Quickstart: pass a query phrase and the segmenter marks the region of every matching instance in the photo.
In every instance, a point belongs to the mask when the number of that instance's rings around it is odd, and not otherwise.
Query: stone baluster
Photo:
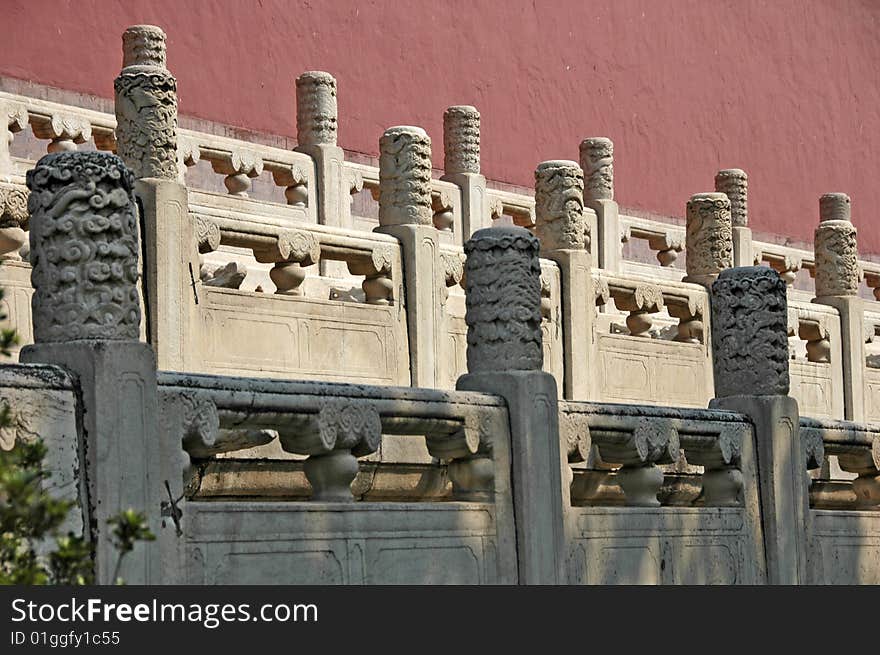
[[[212,159],[211,164],[214,171],[225,175],[224,182],[229,194],[238,197],[248,197],[251,186],[251,178],[255,178],[262,174],[264,165],[262,158],[257,154],[248,150],[238,149],[232,151],[229,155],[220,159]]]
[[[664,307],[664,301],[661,289],[655,285],[647,284],[639,284],[634,289],[614,287],[611,291],[616,307],[620,310],[630,312],[626,319],[626,324],[631,336],[638,337],[650,337],[650,330],[653,324],[652,314],[662,311]]]
[[[789,395],[788,319],[786,285],[775,271],[767,267],[740,267],[721,271],[711,288],[712,338],[715,396],[709,407],[737,411],[748,415],[754,427],[754,440],[743,441],[743,458],[757,462],[769,582],[773,584],[798,584],[806,581],[806,547],[804,526],[808,520],[808,497],[803,450],[800,437],[798,403]]]
[[[25,129],[28,125],[29,116],[25,104],[2,100],[0,104],[0,120],[5,123],[6,132],[0,139],[0,176],[5,177],[14,173],[11,155],[11,147],[16,133]]]
[[[690,294],[685,302],[666,302],[667,312],[674,318],[679,319],[676,336],[673,340],[678,342],[689,343],[703,343],[704,337],[704,329],[703,318],[705,309],[703,300]]]
[[[279,431],[279,439],[282,447],[285,451],[308,456],[304,464],[304,472],[313,490],[311,500],[318,502],[353,502],[351,486],[359,470],[357,458],[376,452],[381,441],[382,428],[380,416],[375,408],[366,401],[340,398],[327,400],[320,409],[318,414],[305,417],[295,430]]]
[[[150,305],[146,315],[149,321],[144,333],[155,350],[159,367],[168,370],[194,370],[199,348],[194,330],[198,322],[196,301],[200,289],[198,251],[206,252],[219,246],[220,234],[217,225],[190,220],[182,170],[190,162],[195,163],[200,156],[198,145],[187,138],[178,146],[177,103],[176,80],[166,66],[165,32],[157,26],[136,25],[125,30],[122,36],[122,68],[114,83],[117,153],[135,175],[135,193],[141,205],[145,259],[143,263],[144,300]],[[201,227],[212,227],[208,233],[202,233]]]
[[[79,451],[85,453],[86,509],[91,541],[95,544],[96,578],[99,584],[113,584],[117,556],[107,518],[130,507],[145,511],[151,531],[160,536],[159,542],[140,545],[125,560],[119,573],[130,584],[162,582],[161,569],[176,547],[162,528],[158,510],[164,495],[163,480],[173,479],[172,469],[163,468],[172,458],[162,443],[157,424],[158,407],[155,357],[149,346],[140,342],[141,307],[138,289],[139,227],[132,174],[118,157],[104,152],[63,152],[43,157],[27,175],[33,293],[32,312],[34,342],[21,351],[21,362],[59,365],[70,370],[81,385],[83,407]]]
[[[123,67],[114,83],[115,99],[117,153],[134,173],[136,178],[150,178],[168,180],[178,180],[177,121],[177,82],[166,66],[166,37],[163,29],[150,25],[137,25],[127,28],[123,34]]]
[[[621,468],[617,471],[616,479],[624,492],[627,506],[659,506],[658,494],[663,482],[663,473],[657,465],[676,463],[680,452],[680,442],[678,432],[668,419],[644,417],[640,419],[631,431],[616,432],[592,429],[591,433],[593,440],[597,445],[603,462],[621,464]]]
[[[267,250],[254,250],[254,256],[257,261],[263,263],[275,263],[269,274],[270,278],[276,286],[276,294],[297,296],[302,294],[301,286],[306,276],[305,267],[319,263],[321,251],[320,244],[315,235],[309,232],[296,230],[287,230],[278,235],[275,246]]]
[[[802,340],[806,342],[806,352],[808,361],[819,363],[829,363],[831,360],[831,349],[830,334],[827,325],[820,321],[798,321],[798,337]]]
[[[613,174],[613,142],[605,137],[591,137],[583,140],[580,145],[580,165],[583,170],[585,183],[584,196],[584,203],[597,213],[598,246],[597,266],[608,271],[619,271],[622,251],[618,206],[614,199]]]
[[[716,439],[710,440],[701,439],[688,441],[684,448],[687,461],[690,465],[702,466],[704,470],[702,477],[702,495],[705,506],[741,506],[743,502],[744,483],[741,465],[743,442],[751,436],[746,426],[734,424],[720,428]]]
[[[304,209],[307,205],[309,200],[309,195],[308,178],[305,172],[297,165],[293,165],[287,169],[274,169],[272,173],[274,181],[277,185],[285,187],[285,197],[287,204]]]
[[[439,231],[444,232],[452,232],[454,227],[454,197],[445,189],[437,193],[432,194],[433,226]]]
[[[374,231],[391,235],[399,240],[403,259],[404,291],[407,304],[407,320],[410,348],[412,385],[433,387],[438,384],[441,339],[437,326],[442,324],[443,310],[438,293],[443,283],[443,269],[440,259],[439,234],[433,223],[431,184],[431,140],[421,127],[398,126],[387,129],[379,141],[380,156],[379,169],[379,227]]]
[[[47,147],[47,153],[53,153],[64,152],[77,150],[77,144],[82,144],[91,139],[92,134],[90,122],[86,119],[75,115],[55,113],[48,117],[32,117],[32,127],[34,135],[38,138],[51,140]]]
[[[788,287],[792,286],[797,278],[797,272],[802,268],[802,261],[800,257],[789,255],[783,256],[785,257],[772,259],[769,263],[770,267],[777,271]],[[754,262],[757,264],[760,262]]]
[[[724,193],[695,193],[687,203],[686,245],[686,276],[683,281],[710,286],[722,270],[729,268],[733,265],[733,248],[731,226],[731,202]]]
[[[839,312],[841,323],[841,348],[843,364],[844,417],[849,420],[866,421],[864,370],[865,355],[864,346],[864,303],[858,295],[861,273],[858,262],[857,231],[851,222],[851,202],[849,197],[841,192],[822,195],[819,201],[820,222],[815,231],[814,238],[815,281],[816,297],[813,302],[833,307]]]
[[[561,279],[563,332],[564,346],[564,398],[586,400],[596,383],[593,367],[589,365],[589,357],[594,313],[593,308],[583,295],[583,289],[592,289],[591,258],[586,248],[586,222],[584,212],[584,175],[579,165],[572,161],[547,161],[538,165],[535,172],[535,233],[541,242],[541,255],[558,263]]]
[[[362,275],[366,277],[362,285],[366,304],[383,305],[392,305],[394,300],[393,264],[394,260],[392,248],[385,245],[378,245],[373,247],[371,254],[368,258],[360,258],[348,261],[349,272],[353,275]]]
[[[731,205],[731,215],[733,250],[733,266],[750,266],[752,262],[752,234],[748,224],[748,177],[744,170],[738,169],[724,169],[717,172],[715,176],[715,191],[727,195]]]
[[[543,355],[541,324],[541,273],[538,239],[525,229],[513,226],[500,226],[477,231],[465,245],[466,321],[468,327],[467,346],[467,374],[458,379],[457,389],[487,392],[502,396],[507,402],[510,425],[514,504],[520,584],[558,584],[564,580],[565,560],[564,509],[569,501],[567,485],[569,465],[560,443],[556,379],[542,371]]]
[[[679,238],[670,233],[667,233],[662,236],[654,237],[648,240],[649,247],[656,252],[656,258],[662,267],[674,267],[675,262],[684,246]]]
[[[444,133],[445,172],[441,179],[454,183],[461,188],[462,240],[466,240],[475,231],[491,224],[491,219],[485,178],[480,171],[480,112],[472,106],[450,106],[444,113],[443,121]]]
[[[18,252],[27,240],[27,235],[22,228],[28,221],[27,205],[28,199],[27,191],[18,186],[0,184],[0,261],[21,261],[21,256]]]

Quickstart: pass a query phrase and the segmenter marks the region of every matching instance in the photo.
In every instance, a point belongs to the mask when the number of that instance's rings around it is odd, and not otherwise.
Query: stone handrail
[[[705,468],[700,476],[700,504],[707,506],[740,505],[743,481],[739,466],[744,439],[751,439],[751,428],[747,416],[733,412],[633,405],[560,401],[560,439],[568,451],[568,461],[576,466],[583,461],[583,467],[575,468],[572,489],[572,504],[603,504],[616,498],[605,486],[617,484],[622,491],[625,505],[660,506],[659,496],[665,475],[658,465],[681,463]],[[609,466],[616,467],[614,474],[609,473]],[[597,449],[591,454],[590,445]]]
[[[822,464],[824,455],[836,456],[841,469],[855,477],[849,481],[817,479],[813,481],[810,490],[811,504],[816,507],[829,507],[837,509],[869,509],[880,505],[880,426],[875,424],[800,417],[800,430],[806,453],[808,468],[819,468]]]
[[[277,438],[283,450],[308,457],[303,469],[314,490],[313,500],[352,500],[350,485],[358,470],[357,458],[377,452],[383,435],[423,435],[430,455],[447,463],[455,499],[492,501],[493,480],[492,440],[507,438],[507,419],[504,401],[486,394],[467,392],[447,392],[406,387],[369,387],[357,385],[159,373],[160,398],[163,414],[188,457],[182,464],[186,474],[194,460],[266,444]]]

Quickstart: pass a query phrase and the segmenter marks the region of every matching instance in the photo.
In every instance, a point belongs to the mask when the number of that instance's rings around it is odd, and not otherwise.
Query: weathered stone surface
[[[433,225],[433,215],[431,195],[431,141],[425,131],[418,127],[398,126],[387,129],[380,140],[380,153],[379,172],[380,182],[379,205],[379,221],[381,226],[387,226],[404,224]]]
[[[820,199],[820,223],[815,231],[814,240],[815,262],[815,287],[817,297],[832,296],[858,296],[860,277],[857,244],[857,231],[850,221],[850,198],[844,193],[831,193],[823,195]]]
[[[610,139],[603,137],[590,137],[582,141],[580,145],[580,163],[585,179],[585,187],[584,196],[588,201],[603,200],[613,200],[614,195],[613,182],[613,143]]]
[[[446,173],[480,173],[480,114],[474,106],[450,106],[444,113],[444,168]]]
[[[787,395],[789,390],[789,358],[788,354],[786,285],[775,271],[767,267],[739,267],[723,271],[712,286],[712,323],[713,357],[716,398],[737,395]]]
[[[748,223],[748,208],[747,204],[748,186],[748,177],[745,171],[738,169],[725,169],[717,172],[715,178],[715,190],[728,196],[731,206],[731,215],[732,225],[738,227],[746,227]]]
[[[540,304],[541,292],[539,250],[539,241],[525,229],[511,226],[480,229],[465,245],[466,260],[465,269],[468,336],[467,359],[469,372],[528,370],[540,371],[543,363]]]
[[[733,248],[730,201],[724,193],[700,193],[692,196],[687,204],[686,253],[687,280],[702,283],[709,283],[723,270],[731,267],[733,263]]]
[[[78,339],[138,339],[141,313],[137,287],[139,246],[137,217],[132,190],[132,175],[119,158],[111,154],[95,152],[68,152],[44,156],[27,175],[27,184],[31,192],[28,204],[30,215],[30,252],[34,293],[32,301],[35,342],[54,342]]]
[[[176,78],[166,69],[165,34],[158,26],[138,25],[128,28],[123,35],[123,68],[114,83],[117,126],[116,130],[117,152],[138,178],[156,178],[174,180],[178,178],[177,125],[177,93]]]
[[[338,120],[337,113],[337,84],[335,78],[328,73],[319,71],[311,71],[301,74],[296,81],[297,119],[297,141],[300,146],[325,145],[335,145],[337,141]]]
[[[535,232],[541,243],[541,247],[543,251],[564,250],[580,250],[585,248],[586,240],[586,224],[583,199],[584,181],[583,172],[576,162],[560,160],[542,162],[535,171],[535,209],[536,223]]]

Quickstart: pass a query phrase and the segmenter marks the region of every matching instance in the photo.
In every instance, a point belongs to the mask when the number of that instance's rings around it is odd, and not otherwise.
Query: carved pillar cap
[[[473,106],[449,106],[444,113],[444,149],[445,155],[444,168],[446,173],[467,173],[480,174],[480,112]]]
[[[693,194],[687,203],[686,246],[687,258],[686,263],[687,281],[707,284],[721,271],[731,267],[733,263],[733,245],[730,201],[726,194],[717,192]]]
[[[585,199],[589,201],[598,200],[612,200],[614,196],[613,181],[613,142],[608,137],[587,137],[580,143],[580,165],[583,170],[585,178]]]
[[[422,128],[411,126],[396,126],[387,129],[380,139],[379,175],[380,179],[379,212],[380,225],[384,226],[406,224],[433,225],[433,214],[431,192],[431,140]]]
[[[297,141],[300,146],[319,145],[335,145],[337,141],[338,122],[337,93],[337,82],[331,74],[321,71],[308,71],[301,74],[296,80],[297,118]]]
[[[820,221],[814,232],[815,278],[816,297],[845,296],[858,296],[861,277],[861,271],[858,260],[857,229],[851,224],[851,200],[845,193],[830,193],[819,197]]]
[[[583,211],[584,203],[583,197],[584,185],[583,172],[577,162],[565,160],[552,160],[540,163],[535,170],[535,197],[536,233],[544,249],[548,251],[567,249],[584,249],[586,244],[586,223]]]
[[[525,229],[513,225],[479,229],[465,244],[464,249],[467,256],[465,267],[466,291],[467,355],[468,369],[471,373],[492,371],[539,370],[543,367],[543,352],[541,326],[541,276],[538,239]]]
[[[819,204],[820,222],[835,220],[851,221],[851,199],[846,193],[828,193],[821,196],[819,200]]]
[[[728,195],[731,205],[731,212],[732,222],[734,226],[746,227],[748,223],[747,202],[748,177],[745,171],[736,168],[719,170],[715,176],[715,191]]]
[[[768,267],[756,266],[732,268],[722,271],[712,286],[712,329],[715,394],[717,398],[738,395],[787,395],[789,391],[789,364],[786,284],[775,270]]]
[[[123,67],[151,67],[166,68],[166,34],[161,28],[151,25],[135,25],[126,29],[122,35],[123,49]]]
[[[105,152],[63,152],[44,156],[26,176],[29,191],[30,235],[33,295],[32,300],[34,342],[39,343],[86,339],[111,340],[139,340],[140,300],[136,284],[138,279],[138,225],[133,192],[133,177],[120,158]]]

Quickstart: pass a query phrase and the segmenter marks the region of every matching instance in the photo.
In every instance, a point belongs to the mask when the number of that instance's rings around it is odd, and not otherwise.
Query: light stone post
[[[727,195],[731,205],[731,215],[733,250],[733,266],[749,266],[753,265],[752,236],[751,231],[748,225],[748,177],[744,170],[738,169],[724,169],[718,171],[715,176],[715,191]]]
[[[141,203],[145,251],[152,254],[142,264],[146,325],[142,334],[156,351],[159,368],[167,370],[192,370],[198,359],[197,336],[190,331],[196,324],[196,298],[200,288],[197,235],[189,219],[186,189],[178,176],[176,80],[166,67],[165,32],[152,25],[136,25],[123,32],[123,68],[116,80],[117,152],[136,177],[134,191]],[[220,242],[219,231],[212,248],[216,249]]]
[[[345,152],[337,145],[338,125],[337,82],[331,74],[323,71],[306,71],[296,79],[297,142],[296,151],[309,155],[315,162],[316,183],[317,219],[320,224],[352,230],[351,202],[352,182],[345,170]],[[322,275],[343,276],[347,274],[344,263],[328,260],[320,260],[320,271]]]
[[[731,203],[725,193],[695,193],[687,203],[686,246],[686,276],[683,281],[696,283],[709,287],[722,271],[733,266],[733,247],[731,223]]]
[[[747,439],[743,444],[743,459],[753,460],[756,449],[769,583],[773,584],[798,584],[806,581],[806,541],[804,527],[809,518],[808,491],[805,454],[801,442],[797,401],[790,396],[786,285],[777,272],[767,267],[738,267],[722,271],[711,288],[713,361],[716,397],[710,402],[710,408],[738,411],[749,416],[754,427],[754,443]]]
[[[858,293],[861,276],[858,260],[857,231],[851,222],[851,200],[845,193],[829,193],[820,197],[819,204],[820,221],[814,235],[816,303],[833,307],[839,312],[841,323],[841,350],[843,362],[844,405],[845,419],[863,422],[866,418],[864,371],[865,354],[864,349],[864,304]]]
[[[622,250],[618,205],[614,198],[613,175],[613,142],[605,137],[591,137],[583,140],[580,145],[580,163],[584,176],[584,203],[597,213],[597,238],[593,240],[595,244],[593,252],[597,254],[597,266],[609,271],[616,272],[620,270]]]
[[[520,584],[559,584],[565,581],[565,509],[568,502],[568,477],[562,474],[568,465],[560,446],[556,381],[551,375],[542,371],[543,355],[540,303],[541,295],[539,241],[521,227],[505,226],[478,230],[466,244],[466,273],[467,373],[458,379],[457,389],[491,393],[504,397],[507,402],[510,423],[512,463]]]
[[[584,173],[575,161],[544,161],[535,170],[535,234],[539,238],[542,256],[557,262],[560,268],[562,296],[562,311],[564,346],[564,398],[579,400],[591,400],[591,390],[597,388],[596,368],[590,366],[590,348],[595,317],[595,304],[587,300],[594,298],[590,253],[586,250],[587,226],[584,210]]]
[[[123,68],[114,83],[117,145],[117,153],[138,178],[150,178],[176,180],[178,176],[177,133],[177,81],[166,67],[166,35],[161,28],[149,25],[138,25],[127,28],[123,34]]]
[[[411,382],[412,386],[435,387],[439,384],[437,372],[440,368],[439,339],[435,336],[442,321],[441,284],[444,269],[441,265],[438,230],[434,227],[431,194],[431,141],[425,131],[418,127],[397,126],[387,129],[380,139],[379,189],[379,227],[374,231],[391,235],[399,240],[402,252],[411,366]]]
[[[485,177],[480,173],[480,112],[473,106],[451,106],[444,113],[443,119],[444,135],[445,172],[441,179],[452,182],[460,188],[462,200],[462,223],[463,241],[468,238],[477,230],[491,225],[491,217],[489,211]]]
[[[151,530],[161,538],[159,542],[140,545],[125,559],[120,575],[130,584],[154,582],[163,560],[162,551],[168,544],[159,517],[166,473],[161,467],[168,457],[159,438],[156,363],[152,348],[139,341],[141,308],[137,285],[139,248],[137,211],[133,193],[134,179],[119,157],[102,152],[64,152],[43,157],[28,174],[33,299],[32,304],[34,344],[21,350],[21,362],[59,365],[69,370],[79,381],[83,406],[80,452],[85,452],[87,511],[91,539],[96,543],[96,581],[112,585],[117,556],[106,519],[120,511],[131,508],[146,513]]]

